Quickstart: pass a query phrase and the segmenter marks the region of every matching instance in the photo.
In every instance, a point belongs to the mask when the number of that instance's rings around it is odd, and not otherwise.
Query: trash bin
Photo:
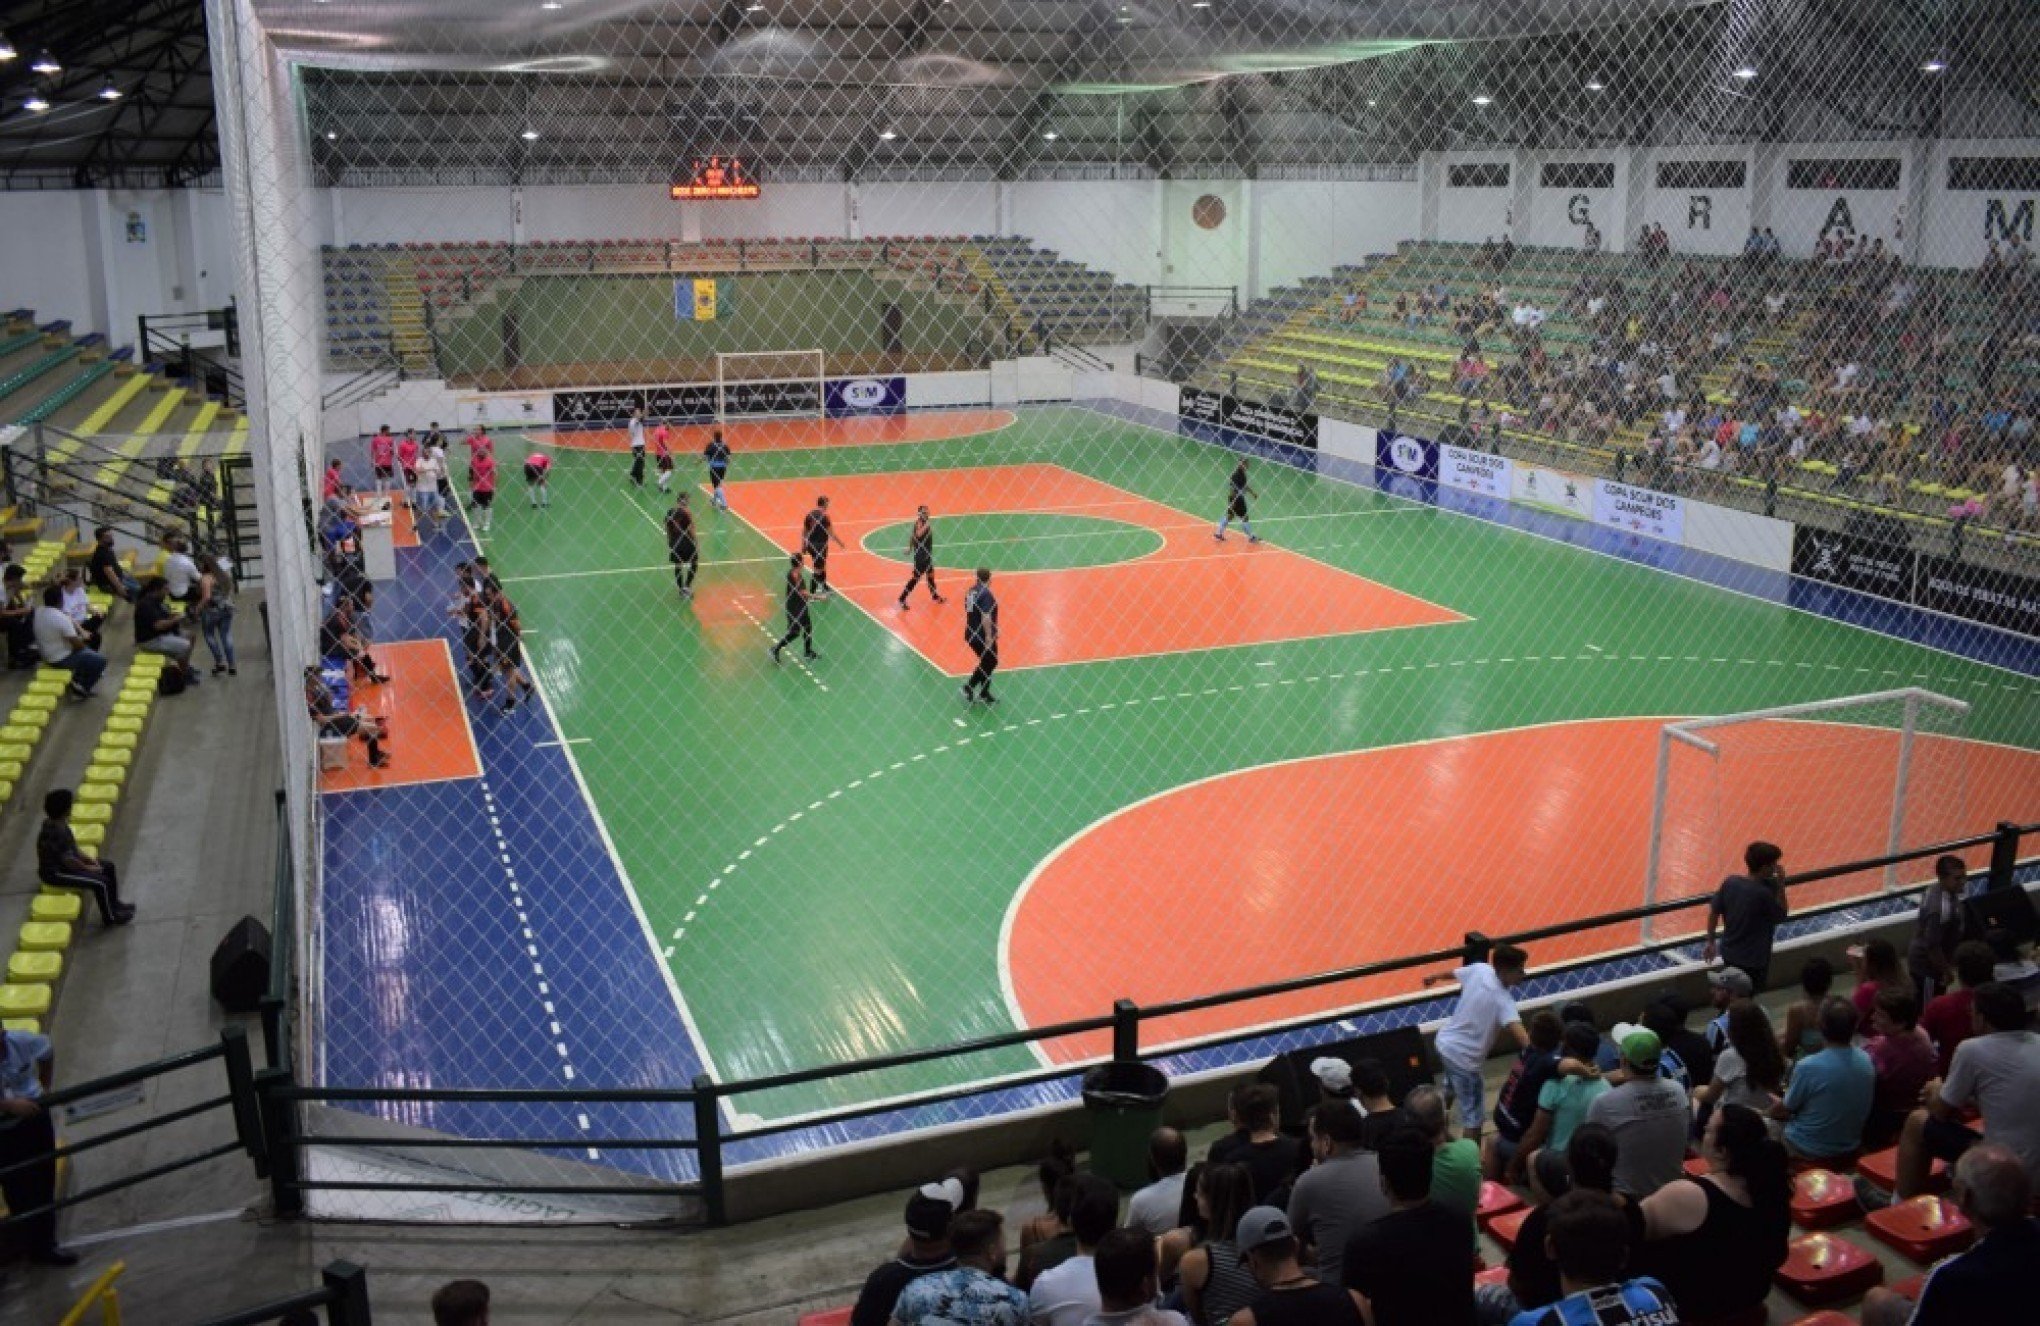
[[[1148,1182],[1146,1162],[1150,1135],[1160,1124],[1169,1086],[1166,1074],[1151,1065],[1135,1062],[1111,1062],[1094,1067],[1085,1074],[1082,1085],[1083,1101],[1091,1123],[1090,1170],[1107,1178],[1122,1190],[1136,1189]]]

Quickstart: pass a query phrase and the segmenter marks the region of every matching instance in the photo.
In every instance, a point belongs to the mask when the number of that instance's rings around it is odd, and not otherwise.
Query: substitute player
[[[675,579],[680,595],[687,600],[693,597],[693,582],[700,566],[694,519],[688,504],[688,494],[684,491],[675,496],[675,504],[667,514],[665,527],[670,559],[673,563]]]
[[[493,447],[478,448],[471,457],[469,471],[472,507],[475,512],[479,532],[488,533],[492,526],[492,510],[496,487],[497,467]]]
[[[417,485],[416,469],[422,450],[420,443],[411,430],[407,430],[403,438],[399,440],[396,450],[396,458],[405,487],[414,489]]]
[[[934,539],[928,506],[922,505],[917,508],[917,516],[909,538],[908,550],[912,561],[913,573],[899,597],[898,604],[901,610],[910,610],[908,599],[915,587],[925,578],[931,599],[938,605],[947,602],[936,589],[934,558]]]
[[[652,431],[652,444],[658,477],[657,486],[662,493],[668,491],[672,482],[675,466],[670,441],[670,430],[662,421]]]
[[[988,567],[978,567],[975,582],[967,593],[965,601],[965,641],[977,659],[977,666],[962,689],[963,698],[968,702],[980,699],[987,704],[996,704],[997,700],[990,690],[991,677],[998,667],[999,630],[998,605],[990,587],[992,572]]]
[[[375,491],[380,495],[392,486],[395,473],[396,441],[386,424],[371,438],[370,449]]]
[[[1248,481],[1248,460],[1242,456],[1230,478],[1226,510],[1213,536],[1216,541],[1225,542],[1228,525],[1237,518],[1251,543],[1257,543],[1261,541],[1254,531],[1249,518],[1248,499],[1259,497]]]
[[[724,436],[722,428],[718,426],[714,428],[703,453],[706,460],[712,491],[712,505],[720,511],[727,512],[729,507],[724,484],[731,457],[731,450]]]
[[[812,659],[819,658],[813,646],[809,601],[812,596],[804,582],[801,553],[791,555],[784,587],[784,605],[788,622],[786,634],[770,648],[770,656],[775,664],[779,662],[782,651],[798,635],[802,640],[805,658]]]
[[[629,480],[640,489],[644,485],[646,450],[646,432],[642,409],[633,409],[628,424],[628,438],[632,460]]]
[[[833,591],[827,583],[827,563],[829,544],[833,542],[838,547],[846,547],[833,528],[833,521],[829,512],[830,500],[826,495],[817,496],[815,508],[808,513],[803,522],[803,548],[812,566],[812,597],[819,598],[833,597]]]
[[[553,462],[551,455],[544,451],[532,451],[525,458],[523,469],[532,508],[549,507],[549,477]]]

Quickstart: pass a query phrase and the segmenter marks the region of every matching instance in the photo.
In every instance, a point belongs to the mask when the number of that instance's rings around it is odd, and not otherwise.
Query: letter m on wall
[[[2034,237],[2035,215],[2035,202],[2031,198],[2020,201],[2015,208],[2008,208],[2004,199],[1992,198],[1986,202],[1984,222],[1984,235],[1986,239],[2010,240],[2015,237],[2030,243]]]

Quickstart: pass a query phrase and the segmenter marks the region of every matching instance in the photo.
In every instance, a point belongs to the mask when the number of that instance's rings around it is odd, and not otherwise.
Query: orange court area
[[[1213,542],[1211,523],[1059,466],[1029,464],[757,482],[744,485],[736,512],[787,552],[799,546],[803,521],[818,495],[829,495],[836,532],[847,546],[829,551],[829,582],[947,675],[968,675],[975,662],[963,639],[962,600],[977,560],[989,563],[1000,608],[1002,669],[1019,669],[1232,647],[1464,621],[1462,614],[1268,543],[1253,546],[1237,535],[1224,545]],[[943,562],[940,524],[947,515],[1023,512],[1090,516],[1154,531],[1162,547],[1133,561],[999,575],[997,555],[976,550],[964,566]],[[867,552],[860,544],[864,533],[911,520],[919,504],[930,505],[937,527],[937,560],[947,605],[926,604],[902,614],[895,602],[911,570],[905,562]]]
[[[842,418],[761,419],[722,424],[737,467],[745,454],[940,441],[994,432],[1012,425],[1016,417],[1008,410],[965,409],[882,416]],[[626,428],[529,430],[530,438],[566,450],[627,452],[630,444]],[[693,424],[671,426],[671,444],[677,459],[692,456],[698,459],[716,425]]]
[[[1665,719],[1633,718],[1562,723],[1325,756],[1226,774],[1168,791],[1098,821],[1054,851],[1021,886],[1007,916],[1001,959],[1015,1018],[1028,1026],[1091,1016],[1122,996],[1147,1005],[1456,946],[1471,929],[1494,935],[1643,905],[1657,740]],[[1835,747],[1827,768],[1814,772],[1804,759],[1745,775],[1752,821],[1716,825],[1709,861],[1684,863],[1660,899],[1706,893],[1738,864],[1742,844],[1758,835],[1787,846],[1787,870],[1883,854],[1892,803],[1898,734],[1883,732],[1885,751]],[[1157,1044],[1292,1019],[1417,990],[1420,978],[1441,964],[1162,1019],[1143,1038]],[[2040,753],[1957,738],[1920,736],[1928,766],[1953,787],[2026,788],[2025,802],[2003,807],[2006,817],[2040,817]],[[1907,847],[1956,837],[1975,821],[1962,796],[1923,795],[1907,823]],[[1529,945],[1534,968],[1638,942],[1637,922]],[[1789,896],[1793,909],[1880,893],[1882,877],[1869,872],[1799,887]],[[1110,1053],[1108,1038],[1080,1036],[1046,1046],[1057,1062]],[[1657,919],[1658,938],[1699,932],[1706,913],[1698,908]],[[1931,861],[1912,863],[1904,882],[1931,877]],[[1425,863],[1384,875],[1380,862]],[[1987,864],[1987,847],[1967,854],[1973,869]]]
[[[345,767],[319,773],[322,792],[347,792],[478,777],[481,772],[480,760],[448,643],[440,639],[376,644],[376,661],[392,678],[384,685],[355,683],[350,706],[385,721],[387,748],[393,756],[388,768],[370,769],[364,744],[350,738]]]

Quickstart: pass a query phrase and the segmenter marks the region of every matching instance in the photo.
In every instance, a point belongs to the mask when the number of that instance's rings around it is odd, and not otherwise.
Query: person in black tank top
[[[1231,1326],[1361,1326],[1365,1321],[1359,1296],[1351,1291],[1323,1283],[1302,1269],[1298,1261],[1299,1245],[1284,1213],[1273,1207],[1255,1207],[1240,1220],[1236,1239],[1263,1291],[1247,1308],[1234,1315]]]
[[[784,586],[784,606],[788,622],[786,634],[769,649],[772,661],[777,663],[784,648],[798,635],[802,640],[804,656],[810,660],[819,657],[813,647],[809,600],[811,595],[803,579],[801,554],[796,553],[791,556]]]
[[[928,507],[924,505],[917,508],[917,516],[909,538],[908,548],[914,572],[899,596],[898,605],[902,610],[909,610],[908,599],[915,587],[925,578],[931,599],[938,604],[946,602],[936,589],[934,555],[934,538]]]

